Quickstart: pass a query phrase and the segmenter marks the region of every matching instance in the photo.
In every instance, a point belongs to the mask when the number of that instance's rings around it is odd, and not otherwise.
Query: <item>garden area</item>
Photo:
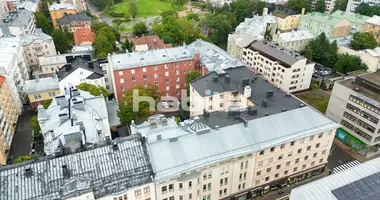
[[[297,95],[296,96],[318,110],[324,114],[326,114],[325,113],[327,109],[330,96],[329,94],[321,89],[315,89],[310,91]]]

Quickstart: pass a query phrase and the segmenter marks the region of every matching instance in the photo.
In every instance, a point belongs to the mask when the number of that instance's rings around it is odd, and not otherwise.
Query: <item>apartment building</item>
[[[59,80],[59,87],[62,92],[66,86],[66,88],[72,86],[76,86],[82,83],[86,83],[104,87],[106,87],[105,80],[102,68],[97,61],[89,61],[83,58],[77,57],[79,58],[74,58],[71,62],[63,66],[57,73]]]
[[[368,68],[367,71],[370,72],[376,72],[380,67],[380,61],[379,63],[380,57],[380,48],[378,47],[374,49],[356,50],[351,49],[349,46],[338,46],[338,51],[336,52],[343,54],[347,53],[348,54],[360,57],[362,62],[362,63],[366,64]]]
[[[267,30],[270,30],[270,36],[276,33],[277,26],[277,22],[275,17],[271,15],[261,16],[256,15],[251,18],[245,18],[245,21],[239,24],[236,28],[234,33],[229,34],[228,38],[227,51],[229,53],[234,57],[242,61],[243,49],[251,43],[256,40],[263,40]]]
[[[349,12],[354,13],[357,6],[362,3],[366,3],[370,5],[371,6],[379,6],[380,4],[380,2],[377,0],[348,0],[347,6],[346,8],[346,12]]]
[[[26,89],[26,93],[28,96],[29,102],[31,105],[33,109],[37,109],[38,105],[43,105],[45,101],[52,100],[55,96],[60,94],[59,84],[58,83],[58,79],[56,76],[52,77],[41,78],[37,75],[35,79],[25,81]]]
[[[277,30],[281,31],[282,32],[287,32],[298,28],[300,16],[304,15],[305,9],[302,9],[301,13],[300,13],[289,8],[283,5],[267,4],[266,8],[264,8],[263,13],[263,15],[267,15],[270,14],[276,17],[277,26]]]
[[[278,33],[273,35],[273,41],[289,50],[294,51],[300,52],[304,50],[310,40],[314,39],[314,36],[310,31],[306,30],[301,30],[297,31],[291,30],[290,32]]]
[[[74,6],[78,12],[85,12],[87,9],[87,4],[85,0],[62,0],[59,2],[63,3],[67,3],[73,5],[74,5]]]
[[[25,35],[21,36],[22,45],[24,50],[25,55],[28,63],[27,63],[29,67],[39,67],[39,58],[40,56],[44,56],[57,55],[53,39],[51,36],[46,34],[42,32],[42,29],[38,28],[37,28],[34,34],[30,35]]]
[[[7,3],[8,8],[10,11],[17,10],[17,6],[21,4],[22,2],[22,0],[5,0]]]
[[[378,45],[380,44],[380,17],[375,15],[373,17],[366,20],[364,27],[364,32],[371,32],[374,36],[376,40]]]
[[[48,155],[63,155],[77,152],[92,146],[95,144],[100,144],[111,138],[110,128],[108,119],[108,115],[105,101],[103,96],[92,96],[89,92],[83,91],[71,87],[63,90],[61,94],[54,97],[54,99],[48,109],[44,109],[42,105],[38,105],[38,120],[44,140],[44,152]],[[110,113],[110,115],[116,115],[116,113]]]
[[[0,137],[0,165],[4,165],[6,164],[12,141],[16,127],[16,124],[18,119],[18,115],[16,111],[16,107],[13,98],[12,100],[11,92],[6,81],[5,77],[0,75]]]
[[[92,147],[85,151],[60,157],[56,156],[45,157],[41,159],[34,154],[34,160],[25,162],[21,164],[5,166],[0,168],[0,176],[3,183],[7,180],[13,180],[5,184],[0,184],[0,198],[3,200],[11,200],[16,199],[20,200],[35,199],[56,199],[79,200],[91,199],[108,200],[155,200],[155,189],[152,177],[153,174],[151,164],[148,158],[146,146],[143,142],[143,138],[138,135],[127,137],[119,138],[96,148]]]
[[[38,0],[26,0],[24,1],[20,4],[17,6],[18,11],[19,10],[24,9],[30,11],[34,13],[40,11],[41,11],[43,10],[42,5],[42,1]]]
[[[91,27],[92,22],[92,18],[83,13],[80,13],[76,14],[72,14],[64,15],[63,17],[56,20],[56,25],[62,29],[66,29],[70,32],[73,33],[78,29],[82,28],[86,28],[90,29]]]
[[[331,38],[344,37],[350,34],[351,32],[351,28],[352,24],[349,20],[345,19],[341,19],[328,15],[330,14],[324,13],[313,12],[305,15],[301,17],[299,25],[299,30],[307,30],[309,31],[316,37],[322,33],[323,32],[324,32],[327,38]]]
[[[36,23],[35,17],[33,12],[26,10],[22,9],[24,10],[9,11],[7,15],[0,22],[0,27],[1,31],[0,36],[8,36],[12,35],[15,36],[26,35],[30,35],[34,34],[36,27],[35,21]]]
[[[247,63],[247,65],[257,72],[261,74],[272,83],[278,86],[282,89],[287,92],[295,92],[305,90],[309,88],[315,64],[310,62],[304,57],[297,53],[287,50],[280,46],[275,45],[271,43],[265,42],[255,41],[251,45],[244,49],[243,58],[243,62]]]
[[[54,28],[57,28],[57,20],[60,19],[66,15],[77,14],[77,12],[76,7],[69,3],[53,3],[53,4],[49,6],[49,11],[50,15]]]
[[[350,33],[352,34],[356,32],[363,32],[364,30],[364,26],[367,20],[371,18],[370,17],[356,13],[347,12],[338,10],[330,14],[330,16],[343,20],[347,20],[351,22],[351,29]]]
[[[20,39],[16,37],[12,38],[0,38],[0,75],[4,76],[9,90],[18,114],[22,113],[23,105],[26,102],[25,87],[25,80],[29,80],[29,71],[28,71],[26,58],[22,47]]]
[[[325,8],[326,12],[332,12],[334,10],[335,0],[325,0]],[[319,0],[312,0],[310,3],[310,7],[313,11],[315,8],[316,2]]]
[[[370,73],[357,76],[355,79],[350,80],[350,79],[338,82],[335,82],[326,113],[326,115],[343,126],[337,134],[337,138],[348,144],[360,153],[366,155],[378,151],[380,142],[380,138],[378,135],[380,128],[378,123],[380,116],[380,109],[379,105],[380,99],[378,93],[380,92],[377,87],[380,85],[380,75],[379,72]]]
[[[181,97],[181,90],[186,87],[185,75],[190,71],[195,69],[199,59],[199,54],[195,50],[188,46],[175,47],[177,48],[160,49],[138,52],[110,55],[108,57],[109,66],[111,73],[116,100],[122,99],[124,91],[131,88],[135,85],[143,85],[153,84],[157,86],[162,96],[166,96]]]
[[[126,39],[133,44],[132,49],[132,51],[143,51],[156,49],[171,48],[172,48],[172,44],[165,44],[165,42],[156,35],[151,35],[149,36],[134,37],[126,38]],[[123,41],[121,42],[126,42],[124,41]]]
[[[0,3],[0,18],[2,19],[7,15],[9,10],[8,9],[7,2],[5,0],[1,0]]]
[[[298,187],[291,190],[290,200],[317,200],[324,199],[328,200],[333,199],[360,199],[365,197],[367,198],[378,199],[380,194],[378,188],[379,188],[379,184],[377,180],[379,180],[379,173],[380,171],[378,167],[380,164],[380,158],[375,158],[375,159],[367,161],[363,163],[352,168],[350,168],[342,172],[335,174],[329,176]]]

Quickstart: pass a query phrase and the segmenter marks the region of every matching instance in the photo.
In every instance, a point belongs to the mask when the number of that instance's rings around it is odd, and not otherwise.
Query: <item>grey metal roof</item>
[[[33,199],[44,200],[53,200],[64,199],[80,195],[89,191],[93,191],[96,199],[109,195],[120,193],[137,186],[152,182],[152,171],[150,163],[147,156],[146,147],[143,142],[141,136],[137,134],[132,136],[115,140],[118,150],[114,150],[113,145],[108,145],[74,154],[56,158],[52,157],[43,157],[36,161],[31,161],[15,165],[0,167],[0,200],[29,200]],[[29,168],[30,176],[25,170]],[[63,172],[65,164],[67,171]]]
[[[81,68],[85,69],[89,71],[94,72],[86,79],[96,79],[100,78],[104,76],[103,71],[98,62],[94,61],[88,61],[80,57],[79,57],[72,59],[71,63],[65,65],[61,68],[59,70],[57,73],[59,80],[60,81],[67,77],[68,76],[76,70],[76,69]]]
[[[21,37],[22,45],[24,46],[29,45],[36,40],[44,40],[44,41],[49,43],[53,42],[53,38],[51,36],[44,33],[43,33],[41,28],[36,28],[35,31],[36,32],[32,35],[22,35]]]
[[[290,200],[322,200],[339,200],[333,193],[333,191],[344,186],[351,186],[351,184],[359,180],[365,184],[361,179],[368,177],[372,179],[371,175],[377,174],[374,181],[379,182],[380,177],[378,174],[380,171],[380,158],[376,158],[344,171],[340,173],[331,175],[326,177],[299,187],[293,189],[290,195]],[[366,187],[356,187],[351,189],[346,193],[348,194],[353,191],[360,192],[363,199],[367,196],[371,194],[371,187],[364,186]],[[375,185],[375,190],[379,192],[379,184]],[[355,200],[359,198],[354,197],[352,198],[344,198],[350,200]],[[371,199],[379,199],[377,196]],[[362,188],[364,190],[359,190]]]
[[[119,108],[118,104],[116,100],[112,100],[110,101],[106,101],[106,105],[109,119],[109,122],[110,126],[116,126],[121,124],[120,121],[120,119],[117,114],[119,109]]]
[[[31,80],[26,80],[25,83],[26,90],[25,88],[26,94],[30,94],[40,92],[48,91],[53,90],[57,90],[59,89],[58,78],[54,77],[48,77],[44,78],[39,78]]]
[[[179,175],[187,171],[195,170],[208,165],[232,158],[248,154],[277,145],[322,132],[329,131],[340,126],[340,125],[321,114],[308,106],[248,121],[246,126],[242,123],[224,127],[199,134],[196,133],[179,135],[174,139],[165,139],[147,144],[155,175],[155,180],[158,181]],[[181,129],[189,131],[189,129],[185,129],[187,125],[185,124]],[[161,134],[166,134],[162,129]]]
[[[6,17],[4,18],[7,18],[7,21],[2,20],[0,21],[0,25],[5,25],[13,27],[16,27],[27,26],[30,21],[34,16],[34,13],[30,11],[23,9],[22,10],[14,11],[10,11]]]
[[[92,18],[86,15],[87,14],[80,13],[78,14],[72,14],[66,15],[63,17],[59,19],[57,19],[57,23],[60,24],[68,24],[72,22],[81,21],[92,21]]]
[[[53,4],[49,6],[49,11],[56,10],[76,10],[76,9],[72,4],[68,3],[56,3],[54,2]]]
[[[313,34],[308,30],[301,30],[295,31],[293,30],[289,32],[280,33],[278,34],[281,39],[285,42],[289,42],[305,40],[310,40],[314,38]]]

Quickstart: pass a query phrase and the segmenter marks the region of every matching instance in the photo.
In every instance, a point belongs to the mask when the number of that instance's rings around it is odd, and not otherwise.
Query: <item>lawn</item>
[[[324,113],[326,112],[330,96],[327,93],[320,89],[316,89],[311,91],[297,95],[297,97],[304,101],[308,104],[312,106],[321,112]]]
[[[157,0],[137,0],[136,3],[138,9],[138,13],[137,17],[143,17],[156,16],[160,15],[161,12],[168,10],[177,10],[177,7],[171,5],[173,4],[167,0],[161,0],[163,1]],[[110,9],[116,13],[124,13],[128,12],[129,6],[128,1],[130,0],[124,0],[123,3],[117,4]],[[186,9],[185,5],[184,7],[179,10],[184,10]]]

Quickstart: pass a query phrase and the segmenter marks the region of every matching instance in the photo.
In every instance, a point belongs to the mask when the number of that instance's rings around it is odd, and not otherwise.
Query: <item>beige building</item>
[[[325,8],[327,12],[330,12],[334,10],[335,0],[325,0]],[[315,8],[316,2],[319,0],[311,0],[311,2],[310,6],[313,11]]]
[[[338,46],[338,53],[344,54],[347,53],[351,55],[358,56],[361,58],[362,63],[366,64],[368,68],[367,71],[370,72],[376,72],[380,67],[379,58],[380,60],[380,48],[361,50],[357,51],[345,46]]]
[[[7,82],[5,77],[0,75],[0,165],[5,165],[7,160],[8,155],[11,145],[18,118],[18,114],[17,114],[15,105],[9,90]]]
[[[282,32],[287,32],[298,28],[299,22],[299,18],[305,13],[305,9],[303,8],[301,12],[302,13],[293,10],[289,8],[282,5],[268,4],[267,4],[266,8],[263,9],[263,15],[268,15],[268,14],[272,15],[276,17],[277,29],[278,30]]]
[[[0,0],[0,19],[3,19],[8,13],[8,8],[6,0]]]
[[[54,77],[39,78],[39,76],[36,76],[36,79],[28,80],[25,82],[26,86],[26,93],[28,96],[29,102],[35,110],[36,108],[37,110],[38,105],[43,105],[45,101],[52,100],[55,96],[60,94],[59,84],[58,82],[58,78],[54,76]]]
[[[366,21],[364,27],[364,31],[367,32],[371,32],[374,36],[376,40],[378,45],[380,44],[380,17],[375,15],[374,16]]]
[[[273,42],[275,42],[281,46],[282,46],[291,51],[295,51],[299,52],[303,51],[309,42],[311,40],[315,37],[314,36],[311,32],[307,30],[303,30],[297,31],[291,30],[290,32],[280,33],[273,35]]]
[[[246,48],[244,48],[243,61],[250,67],[258,73],[262,74],[265,79],[278,86],[282,89],[287,92],[295,92],[305,90],[309,88],[315,64],[310,62],[304,57],[297,53],[287,50],[280,46],[265,42],[256,41]]]

